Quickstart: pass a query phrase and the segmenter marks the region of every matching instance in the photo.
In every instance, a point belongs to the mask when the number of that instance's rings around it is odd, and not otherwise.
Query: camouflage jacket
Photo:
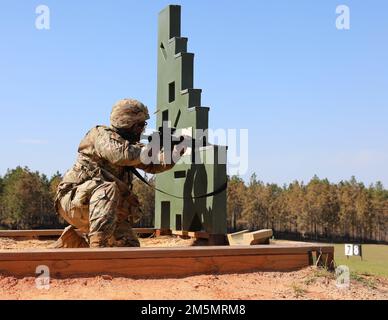
[[[65,174],[63,179],[59,186],[57,193],[57,199],[60,193],[67,192],[77,186],[89,180],[115,181],[123,193],[131,192],[133,175],[126,167],[133,167],[141,169],[148,173],[159,173],[170,169],[174,166],[162,163],[145,165],[140,162],[140,154],[144,145],[139,143],[132,144],[123,138],[112,128],[104,126],[96,126],[89,131],[80,143],[78,151],[79,152],[77,160],[73,167]]]

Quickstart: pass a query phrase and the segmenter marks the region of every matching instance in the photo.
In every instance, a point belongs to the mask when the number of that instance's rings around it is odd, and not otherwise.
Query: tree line
[[[34,229],[57,228],[63,228],[68,224],[61,217],[56,214],[54,207],[55,194],[58,186],[62,179],[62,175],[58,172],[49,178],[44,174],[42,174],[37,171],[33,172],[27,167],[23,168],[19,166],[16,169],[8,170],[4,176],[0,176],[0,229]],[[143,216],[137,226],[153,226],[154,198],[153,190],[136,180],[133,187],[134,192],[139,195],[139,199],[143,212]],[[149,181],[152,185],[155,181],[150,177]]]
[[[379,241],[384,242],[388,241],[387,229],[388,225],[388,190],[384,189],[382,183],[378,182],[367,187],[353,177],[348,181],[342,181],[337,184],[331,183],[326,179],[320,179],[315,175],[306,185],[302,182],[295,181],[287,185],[279,186],[275,184],[266,184],[258,180],[254,173],[247,185],[242,179],[236,176],[232,177],[229,181],[227,193],[228,209],[228,228],[231,230],[271,228],[278,237],[304,239],[340,241]]]
[[[382,183],[378,182],[367,187],[353,177],[348,181],[342,181],[336,184],[314,176],[307,184],[297,181],[282,186],[261,182],[254,173],[247,184],[238,176],[228,177],[227,202],[227,218],[228,232],[235,232],[243,229],[256,230],[266,228],[273,229],[276,237],[284,238],[342,241],[375,241],[388,242],[387,230],[388,224],[388,190],[384,189]],[[22,229],[61,228],[67,224],[55,214],[53,204],[56,189],[63,176],[58,172],[50,178],[36,171],[31,171],[28,167],[19,167],[9,171],[0,179],[0,228],[7,229]],[[142,220],[135,226],[144,227],[154,227],[154,191],[140,181],[135,179],[133,189],[138,196],[143,214]],[[154,184],[154,177],[147,178],[150,183]]]
[[[8,170],[2,178],[0,175],[0,229],[28,229],[51,228],[60,228],[64,226],[64,221],[58,218],[55,213],[53,204],[56,189],[62,177],[58,172],[49,179],[46,175],[31,171],[28,167],[17,167],[16,169]]]

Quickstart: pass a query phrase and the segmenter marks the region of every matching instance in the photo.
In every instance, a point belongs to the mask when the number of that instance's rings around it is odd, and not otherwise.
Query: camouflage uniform
[[[81,142],[78,150],[79,154],[76,163],[65,175],[57,190],[56,203],[56,210],[66,221],[81,232],[87,234],[90,247],[119,246],[140,246],[138,239],[131,227],[133,222],[140,218],[140,211],[138,199],[132,192],[132,183],[133,175],[127,167],[135,167],[153,174],[161,172],[172,168],[173,164],[168,165],[164,163],[144,165],[140,160],[141,153],[144,149],[144,145],[137,143],[132,143],[122,137],[118,132],[118,128],[130,128],[137,121],[144,121],[149,118],[147,108],[135,100],[121,100],[113,109],[111,116],[111,127],[101,126],[96,126],[89,131]],[[134,117],[133,110],[133,105],[140,105],[140,110]],[[123,108],[127,111],[129,104],[132,114],[123,112]],[[86,246],[77,244],[72,246]]]

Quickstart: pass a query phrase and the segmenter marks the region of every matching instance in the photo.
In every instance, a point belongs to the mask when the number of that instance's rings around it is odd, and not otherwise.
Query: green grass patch
[[[353,256],[348,258],[345,255],[344,244],[335,244],[335,260],[337,266],[341,265],[345,265],[349,267],[351,274],[354,280],[366,281],[369,280],[361,276],[376,275],[383,276],[388,278],[388,245],[371,245],[373,244],[362,245],[363,259],[362,261],[360,257]]]
[[[315,269],[312,274],[307,277],[306,278],[303,282],[304,284],[308,286],[315,283],[319,278],[323,278],[329,280],[334,280],[335,278],[335,274],[332,272],[331,272],[324,268],[318,267],[320,268]]]
[[[297,284],[295,283],[294,282],[291,286],[291,287],[296,298],[303,297],[306,293],[307,291],[303,288]]]
[[[351,272],[350,275],[350,279],[358,282],[371,289],[376,289],[377,287],[375,280],[373,278],[369,278],[370,275],[363,274],[363,275],[356,272]]]

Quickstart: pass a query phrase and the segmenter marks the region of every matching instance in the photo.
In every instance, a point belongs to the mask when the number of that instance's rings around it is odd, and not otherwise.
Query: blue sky
[[[253,171],[265,182],[286,183],[295,179],[307,181],[315,174],[335,182],[355,176],[367,184],[380,180],[388,187],[388,1],[298,0],[251,1],[191,0],[174,2],[158,0],[130,1],[100,1],[2,0],[0,6],[0,175],[20,164],[50,175],[57,171],[64,172],[73,164],[80,139],[94,124],[108,124],[111,105],[122,97],[134,97],[145,102],[153,112],[156,101],[157,13],[168,4],[182,4],[182,35],[189,38],[188,49],[195,54],[195,87],[202,89],[202,105],[211,107],[209,125],[213,128],[248,128],[250,141],[248,178]],[[35,7],[46,4],[51,9],[51,30],[35,29]],[[347,4],[350,9],[350,30],[336,30],[336,5]],[[153,118],[148,127],[155,127]]]

